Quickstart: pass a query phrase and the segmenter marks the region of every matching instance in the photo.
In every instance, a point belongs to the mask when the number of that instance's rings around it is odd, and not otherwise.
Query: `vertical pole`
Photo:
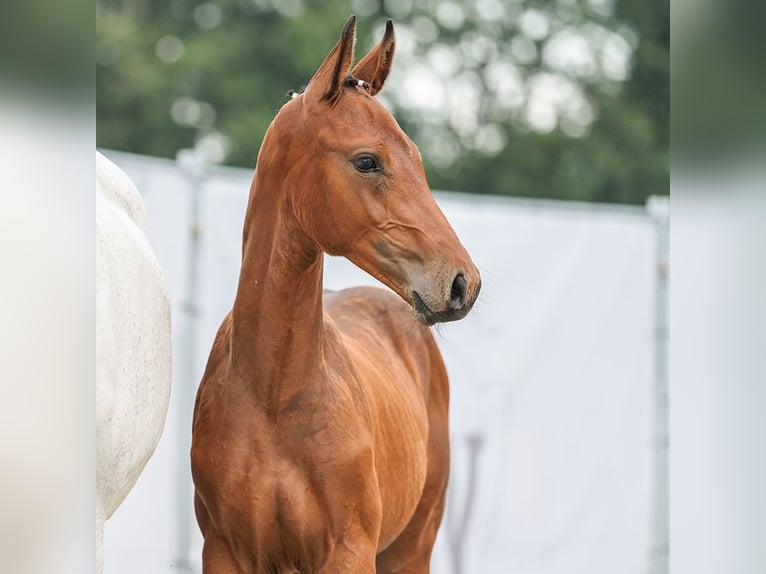
[[[669,290],[668,286],[669,264],[669,197],[652,196],[647,201],[646,208],[655,225],[657,242],[656,247],[657,258],[655,308],[655,330],[654,401],[654,426],[653,441],[654,463],[654,486],[652,516],[652,529],[650,567],[650,574],[668,574],[669,568],[669,435],[668,374],[669,321],[668,310]]]
[[[183,573],[193,571],[189,558],[193,499],[189,455],[191,443],[191,431],[194,391],[197,382],[195,364],[198,315],[198,273],[200,241],[200,194],[205,175],[205,163],[194,150],[179,150],[176,160],[189,185],[189,218],[188,222],[189,240],[186,264],[186,278],[184,298],[182,306],[181,342],[178,355],[179,365],[179,379],[174,386],[177,406],[177,429],[178,449],[176,455],[174,484],[176,495],[176,543],[174,551],[174,562],[176,571]]]

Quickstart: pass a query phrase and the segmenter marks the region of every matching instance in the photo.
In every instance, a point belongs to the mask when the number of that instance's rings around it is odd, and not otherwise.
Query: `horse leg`
[[[448,390],[446,373],[442,366],[439,372],[443,375],[432,381],[429,416],[428,468],[425,487],[419,504],[411,520],[397,539],[377,556],[377,574],[428,574],[430,570],[430,560],[438,529],[443,516],[450,461],[448,417]]]
[[[194,509],[197,522],[203,537],[207,536],[210,520],[206,509],[198,493],[195,488],[194,499]]]
[[[427,483],[423,497],[415,513],[405,529],[393,543],[377,556],[377,574],[428,574],[430,570],[430,559],[437,532],[442,519],[444,508],[444,494],[446,486],[446,478]]]
[[[202,574],[239,574],[241,571],[235,560],[231,557],[228,545],[224,540],[218,537],[210,530],[210,520],[207,511],[199,495],[195,489],[194,506],[197,521],[204,538],[202,554]]]
[[[239,566],[236,561],[231,555],[227,543],[222,539],[214,535],[209,535],[204,539],[202,554],[202,574],[245,574]]]
[[[345,574],[349,573],[360,574],[376,574],[375,549],[375,545],[367,542],[360,545],[343,541],[334,548],[324,566],[316,572],[319,574]]]

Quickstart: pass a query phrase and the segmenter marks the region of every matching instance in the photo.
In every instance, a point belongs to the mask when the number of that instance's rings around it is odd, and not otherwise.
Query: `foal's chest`
[[[306,436],[299,438],[289,437],[290,426],[288,421],[283,427],[261,431],[247,440],[239,438],[236,443],[222,443],[217,459],[228,467],[225,472],[211,478],[214,483],[208,493],[201,492],[219,532],[248,555],[248,559],[289,566],[298,558],[313,564],[322,563],[331,548],[359,524],[378,523],[380,515],[379,506],[368,502],[378,500],[371,440],[364,439],[364,431],[342,440],[334,436],[333,427],[315,428]]]

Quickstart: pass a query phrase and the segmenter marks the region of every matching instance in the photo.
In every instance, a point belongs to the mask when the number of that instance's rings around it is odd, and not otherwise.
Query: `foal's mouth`
[[[411,291],[411,296],[412,306],[415,317],[419,323],[429,327],[437,323],[451,322],[459,320],[466,316],[471,309],[482,284],[479,283],[477,290],[470,301],[458,308],[448,308],[442,311],[434,311],[427,305],[419,293],[415,290]]]
[[[422,324],[426,326],[431,326],[438,322],[439,318],[438,314],[432,311],[423,300],[417,291],[412,290],[412,295],[413,307],[416,319]]]

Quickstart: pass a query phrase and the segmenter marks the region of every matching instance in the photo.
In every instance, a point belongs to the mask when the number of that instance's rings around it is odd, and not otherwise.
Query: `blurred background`
[[[649,196],[669,192],[669,1],[663,0],[357,0],[326,2],[315,0],[96,0],[97,140],[98,146],[173,159],[179,149],[197,147],[209,163],[253,167],[263,135],[277,109],[286,101],[286,91],[304,86],[338,36],[339,27],[352,12],[358,19],[357,53],[361,56],[379,40],[386,18],[396,21],[396,63],[381,98],[421,150],[432,188],[485,194],[640,204]]]
[[[349,13],[357,15],[359,58],[380,39],[386,18],[394,19],[397,43],[393,69],[380,98],[420,148],[435,197],[482,272],[484,286],[478,306],[464,321],[439,328],[438,338],[451,379],[452,468],[447,510],[431,563],[435,574],[667,573],[668,565],[667,319],[669,148],[669,3],[632,0],[479,1],[357,0],[333,3],[302,0],[169,0],[100,0],[96,2],[97,146],[134,180],[146,203],[148,234],[163,268],[173,304],[174,384],[165,434],[135,489],[105,527],[105,572],[198,572],[201,540],[192,512],[188,453],[193,399],[216,329],[233,302],[241,254],[241,229],[252,172],[263,135],[290,90],[303,87],[335,42]],[[375,281],[344,260],[326,259],[325,286],[338,288]]]

